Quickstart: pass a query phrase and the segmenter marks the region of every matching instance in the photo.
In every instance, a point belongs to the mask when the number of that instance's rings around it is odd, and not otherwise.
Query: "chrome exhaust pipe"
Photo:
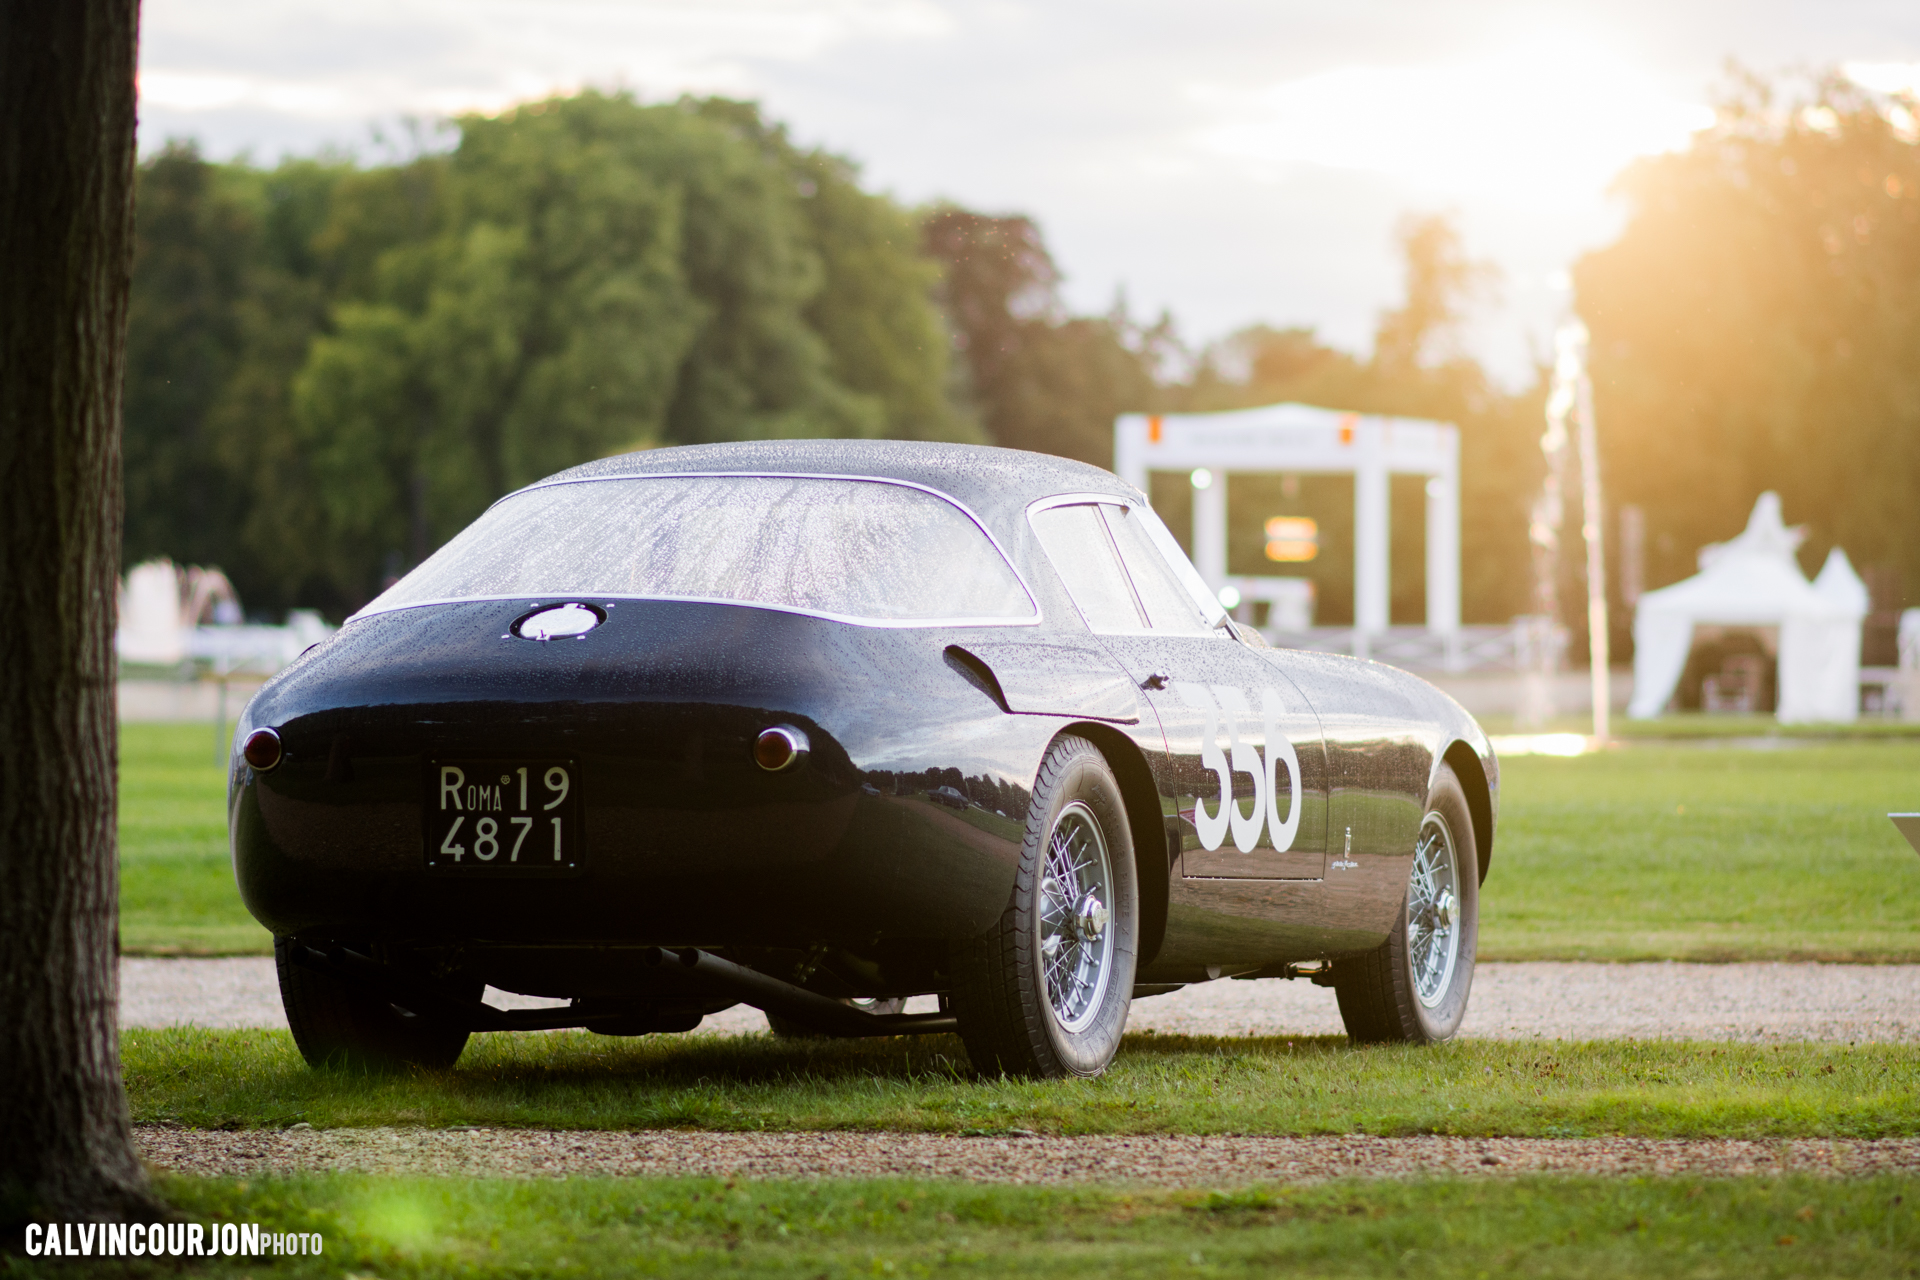
[[[952,1014],[878,1014],[867,1012],[701,950],[690,948],[670,952],[657,949],[651,961],[658,964],[674,963],[705,986],[767,1012],[831,1035],[854,1037],[948,1033],[958,1031],[958,1021]]]

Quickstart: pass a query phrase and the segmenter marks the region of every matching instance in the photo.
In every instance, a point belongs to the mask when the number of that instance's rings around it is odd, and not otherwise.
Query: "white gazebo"
[[[1834,548],[1816,581],[1808,583],[1794,556],[1805,530],[1784,526],[1778,495],[1769,491],[1759,497],[1745,530],[1733,540],[1701,549],[1698,575],[1642,595],[1636,605],[1634,687],[1628,715],[1642,719],[1659,715],[1670,701],[1686,666],[1696,626],[1778,627],[1776,717],[1782,722],[1852,722],[1858,716],[1861,627],[1869,606],[1867,590],[1840,549]]]
[[[1212,482],[1195,486],[1193,542],[1195,568],[1214,591],[1227,585],[1227,472],[1341,473],[1354,475],[1355,547],[1354,582],[1356,651],[1366,653],[1368,640],[1388,630],[1390,591],[1389,475],[1396,473],[1426,475],[1426,628],[1451,640],[1460,631],[1459,433],[1453,425],[1423,420],[1363,415],[1298,404],[1280,404],[1251,409],[1211,413],[1120,416],[1115,425],[1115,471],[1144,492],[1151,471],[1207,472]]]

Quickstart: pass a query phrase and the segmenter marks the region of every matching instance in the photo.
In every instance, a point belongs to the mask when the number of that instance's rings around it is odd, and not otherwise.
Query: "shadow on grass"
[[[712,1082],[755,1084],[801,1081],[889,1080],[972,1084],[990,1078],[975,1072],[960,1038],[950,1035],[843,1040],[823,1039],[782,1040],[769,1036],[681,1035],[612,1040],[586,1034],[508,1035],[476,1036],[451,1075],[483,1077],[499,1082],[528,1081],[581,1083],[626,1080],[665,1086],[687,1086]],[[1140,1034],[1126,1036],[1115,1068],[1151,1059],[1200,1057],[1300,1059],[1355,1052],[1344,1037],[1220,1037]]]
[[[284,1031],[129,1031],[123,1056],[136,1121],[210,1128],[403,1125],[619,1129],[999,1131],[1015,1128],[1058,1133],[1310,1133],[1706,1136],[1894,1136],[1920,1133],[1920,1064],[1907,1046],[1720,1045],[1667,1042],[1466,1042],[1434,1047],[1350,1047],[1340,1038],[1131,1036],[1108,1073],[1095,1079],[1038,1081],[976,1075],[954,1036],[840,1042],[690,1035],[617,1041],[571,1032],[476,1037],[454,1070],[383,1075],[306,1068]]]

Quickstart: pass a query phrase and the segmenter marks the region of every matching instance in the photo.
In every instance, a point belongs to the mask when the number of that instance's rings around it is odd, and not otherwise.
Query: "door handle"
[[[1169,683],[1170,677],[1166,673],[1157,671],[1149,674],[1141,683],[1141,689],[1157,691],[1165,689]]]

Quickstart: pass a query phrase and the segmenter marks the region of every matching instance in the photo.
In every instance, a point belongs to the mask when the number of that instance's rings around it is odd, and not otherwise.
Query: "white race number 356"
[[[1277,725],[1285,707],[1276,691],[1261,690],[1260,745],[1242,736],[1242,724],[1254,717],[1244,692],[1239,687],[1176,681],[1173,687],[1184,704],[1204,714],[1200,763],[1218,777],[1218,799],[1211,814],[1200,797],[1195,798],[1194,825],[1202,846],[1209,851],[1220,848],[1230,831],[1236,850],[1249,854],[1259,845],[1264,826],[1277,853],[1290,850],[1302,819],[1300,764],[1294,746]],[[1234,796],[1233,774],[1249,774],[1254,782],[1251,812],[1242,812]],[[1280,794],[1275,771],[1284,764],[1287,776],[1288,812],[1283,822],[1279,812]],[[1227,754],[1221,752],[1218,734],[1223,718],[1229,735]]]

